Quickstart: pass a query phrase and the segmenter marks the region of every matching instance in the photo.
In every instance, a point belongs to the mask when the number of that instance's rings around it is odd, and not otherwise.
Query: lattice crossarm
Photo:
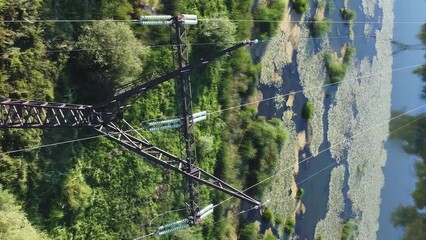
[[[11,99],[9,98],[0,98],[0,128],[32,128],[71,127],[75,126],[84,127],[90,126],[93,124],[97,124],[102,120],[102,116],[97,115],[93,110],[90,105],[81,105],[62,103],[56,103],[35,101]]]
[[[109,125],[96,127],[95,129],[99,132],[103,134],[110,139],[116,142],[126,148],[158,165],[175,171],[181,174],[185,177],[214,188],[218,190],[240,199],[251,203],[255,205],[260,205],[260,203],[243,192],[233,187],[229,184],[210,174],[195,165],[191,165],[191,171],[189,172],[184,168],[188,165],[186,161],[181,159],[170,153],[152,145],[149,143],[130,135],[130,133],[119,129],[113,124],[107,124]],[[118,135],[124,135],[120,139]],[[138,147],[142,145],[144,147]]]

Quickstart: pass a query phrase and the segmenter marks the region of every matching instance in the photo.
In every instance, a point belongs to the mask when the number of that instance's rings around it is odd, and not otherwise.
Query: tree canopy
[[[111,96],[113,90],[118,86],[129,82],[136,79],[142,73],[142,58],[144,51],[140,42],[134,37],[133,33],[128,24],[120,22],[99,21],[84,27],[82,34],[80,36],[76,45],[78,49],[85,49],[77,53],[77,57],[79,70],[81,74],[79,81],[82,87],[83,99],[92,101]],[[93,93],[97,93],[99,99],[94,99]]]

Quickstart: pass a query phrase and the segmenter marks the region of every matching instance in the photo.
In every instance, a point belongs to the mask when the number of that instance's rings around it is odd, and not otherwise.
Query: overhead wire
[[[353,139],[370,131],[382,125],[413,112],[426,107],[426,104],[415,108],[405,112],[399,115],[384,121],[371,127],[366,130],[360,132],[349,137],[349,139]],[[259,185],[281,174],[290,169],[293,165],[292,166],[285,168],[282,170],[253,185],[248,187],[241,192],[249,191],[250,189]],[[300,181],[296,184],[300,184],[306,181],[322,172],[335,165],[339,163],[335,162],[331,164]],[[425,115],[421,117],[416,119],[398,128],[389,133],[389,135],[397,131],[422,118],[426,117]],[[346,139],[344,142],[338,143],[320,151],[317,155],[321,154],[330,149],[339,145],[346,143]],[[375,76],[379,74],[383,74],[385,72],[389,72],[388,70],[383,72],[356,78],[350,79],[353,81],[362,78]],[[235,197],[230,197],[214,205],[213,209],[230,200]],[[298,162],[298,165],[312,158],[316,158],[314,156],[310,156]],[[252,210],[257,209],[254,207],[247,210],[243,210],[239,212],[236,216]],[[134,239],[140,239],[154,235],[152,232],[151,234],[143,236],[139,238]],[[399,70],[411,68],[409,67],[402,67],[404,68],[394,69],[391,72]],[[227,111],[235,108],[225,109],[223,110]],[[410,67],[412,68],[419,65],[414,65]],[[266,100],[270,100],[275,98],[263,99]],[[218,222],[223,221],[227,219],[226,218],[219,221]],[[183,209],[179,209],[175,211],[181,210]],[[303,92],[302,90],[298,92]],[[216,222],[212,224],[218,223]]]
[[[45,53],[50,53],[73,52],[97,51],[112,50],[118,47],[103,47],[101,48],[72,48],[68,49],[64,48],[48,49],[43,52]],[[158,45],[141,45],[142,48],[150,49],[166,47],[175,47],[179,44],[157,44]],[[182,46],[202,46],[215,45],[219,42],[202,42],[199,43],[180,44]],[[344,35],[342,36],[334,36],[326,37],[329,39],[340,39],[349,38],[349,35]],[[0,52],[0,56],[9,55],[23,54],[26,52],[20,52],[16,53],[12,52],[10,53],[4,52]],[[356,35],[352,38],[367,38],[365,39],[375,38],[374,34],[370,36],[360,35]],[[257,41],[260,43],[266,43],[272,41],[272,37],[266,39]],[[299,39],[304,39],[321,40],[323,37],[308,37]],[[392,36],[405,36],[409,34],[392,34]],[[228,44],[237,44],[243,41],[244,40],[238,41],[231,42]],[[389,40],[392,41],[392,39]]]
[[[138,22],[138,20],[2,20],[3,23],[21,22],[27,22],[31,23],[38,22],[94,22],[98,21],[117,22]],[[101,137],[105,135],[99,135],[55,143],[42,145],[41,146],[3,152],[0,152],[0,154],[8,154],[23,151],[27,151],[45,147],[49,147],[61,144],[72,143],[72,142],[88,140]],[[274,99],[280,96],[284,96],[292,94],[301,93],[308,90],[302,90],[287,94],[279,95],[270,98],[244,104],[213,112],[207,113],[210,115],[220,113],[252,104],[258,103]],[[48,52],[70,52],[79,51],[102,50],[109,49],[107,48],[103,48],[101,49],[57,49],[45,51]],[[245,22],[249,21],[254,22],[283,22],[281,21],[257,20],[241,20],[230,19],[231,22]],[[282,173],[283,172],[279,172],[247,188],[243,192],[248,190]],[[299,184],[311,178],[330,167],[338,163],[336,162],[317,172],[297,183]],[[177,46],[170,44],[161,45],[145,46],[147,48],[166,47]],[[210,45],[217,44],[212,42],[210,43],[196,43],[188,44],[193,46]],[[367,21],[361,22],[356,22],[355,20],[354,24],[377,23],[384,23],[382,22]],[[395,23],[404,24],[423,23],[425,22],[410,21],[412,22],[392,22]],[[226,21],[223,19],[198,19],[201,21]],[[288,21],[286,22],[301,23],[308,23],[313,21]],[[256,209],[254,207],[250,209],[241,211],[237,215]],[[227,201],[234,197],[231,197],[214,206],[214,208]],[[415,66],[404,67],[404,68],[394,69],[391,71],[395,71],[409,68]],[[388,122],[408,113],[409,112],[404,113],[387,121]],[[333,85],[335,84],[327,84],[318,88],[322,88]],[[313,157],[311,156],[299,162],[299,164]],[[339,37],[328,37],[331,38],[346,38],[349,36],[341,36]],[[338,22],[340,21],[335,21],[332,23],[346,23],[346,21]],[[331,148],[331,146],[318,153],[319,154]],[[403,126],[404,127],[409,124],[420,119],[419,118]],[[424,105],[411,111],[417,110],[425,106]],[[267,42],[272,40],[263,40],[260,42]],[[352,80],[358,79],[363,77],[359,77]],[[363,36],[354,36],[357,37],[365,37]],[[356,135],[350,137],[354,138]],[[287,167],[284,171],[289,169]],[[133,129],[128,131],[134,131]],[[144,128],[140,128],[139,130]]]
[[[300,23],[298,24],[309,23],[319,22],[321,21],[313,20],[292,20],[288,21],[280,20],[272,20],[250,19],[234,19],[214,18],[200,18],[202,19],[198,19],[198,21],[220,21],[241,22],[250,22],[267,23],[271,22],[274,23]],[[370,23],[381,24],[385,23],[408,24],[422,24],[426,22],[424,21],[389,21],[385,22],[381,21],[351,21],[351,24],[365,24]],[[331,24],[344,24],[348,23],[348,21],[332,21]],[[320,20],[323,21],[328,21],[326,20]]]
[[[260,100],[250,102],[241,104],[231,107],[224,109],[211,112],[207,112],[207,115],[213,115],[232,110],[246,106],[263,102],[273,100],[279,97],[288,96],[292,94],[296,94],[315,89],[327,87],[332,86],[338,83],[330,83],[318,87],[301,90],[286,94],[282,94],[272,97]],[[13,150],[2,152],[0,154],[8,154],[39,149],[40,148],[50,147],[58,145],[88,140],[97,138],[104,137],[104,135],[98,135],[82,138],[74,139],[66,141],[47,144],[45,144],[38,146],[20,149]],[[416,65],[412,65],[398,68],[387,71],[378,72],[374,74],[367,75],[341,81],[341,83],[354,81],[362,78],[374,76],[379,75],[385,73],[404,70],[421,66],[423,64],[418,64]],[[172,119],[168,117],[169,118],[162,118],[150,119],[142,121],[142,123],[153,121]],[[137,131],[146,129],[142,127],[135,129]],[[127,132],[131,132],[135,130],[127,130]],[[177,118],[177,116],[171,118]]]
[[[336,161],[319,170],[308,176],[302,180],[295,183],[298,185],[314,177],[324,171],[338,164],[345,165]],[[230,215],[218,221],[216,221],[212,223],[210,223],[210,225],[214,225],[221,222],[240,215],[247,212],[258,209],[257,207],[253,207],[248,209],[240,211],[238,213]],[[426,115],[423,115],[423,116],[415,118],[415,119],[393,130],[389,133],[389,136],[394,133],[410,125],[415,122],[419,121],[421,119],[426,118]],[[426,107],[426,104],[423,105],[415,108],[388,120],[384,121],[387,123],[396,119],[403,116],[407,115],[407,114],[418,110],[424,107]],[[156,233],[150,233],[152,234],[144,235],[144,237],[150,237],[154,235]],[[200,230],[201,230],[210,226],[208,224],[207,226],[203,226]],[[374,128],[383,124],[383,123],[379,124],[378,124],[373,127]],[[231,197],[225,200],[226,202],[234,197]],[[320,151],[318,155],[322,153],[325,151]],[[213,206],[213,208],[217,207],[219,204]],[[366,132],[367,132],[371,130],[371,128],[365,131]],[[250,188],[246,188],[243,192],[249,189]],[[327,150],[331,148],[331,145],[329,148],[324,150]],[[271,202],[276,200],[272,199],[274,200],[270,200]],[[352,136],[351,138],[355,137],[356,136]],[[307,160],[306,158],[304,161]]]
[[[346,82],[352,82],[363,78],[368,77],[376,76],[381,74],[386,73],[410,69],[422,66],[424,64],[414,64],[416,65],[411,65],[403,67],[397,68],[387,71],[383,71],[372,74],[357,77],[345,80],[340,81],[342,82],[331,83],[323,85],[316,87],[309,88],[296,91],[284,94],[277,94],[276,96],[263,99],[249,102],[223,109],[211,112],[208,112],[207,115],[212,115],[235,109],[254,104],[260,103],[266,101],[273,100],[280,97],[289,96],[294,94],[303,93],[306,91],[332,86],[340,84]]]
[[[123,19],[124,20],[116,19],[7,19],[5,20],[0,20],[0,23],[26,23],[30,24],[39,23],[80,23],[103,22],[121,22],[138,23],[141,21],[137,19],[127,19],[129,20]],[[319,22],[314,20],[291,20],[287,21],[283,20],[272,20],[250,19],[238,19],[216,18],[198,18],[198,21],[219,21],[242,22],[246,22],[267,23],[271,22],[273,23],[277,22],[292,23],[300,23],[298,24],[308,23]],[[350,23],[357,24],[362,24],[373,23],[380,24],[384,23],[403,24],[422,24],[426,21],[389,21],[385,22],[381,21],[354,21]],[[348,23],[348,21],[332,21],[331,24],[337,24]]]
[[[60,145],[77,142],[82,141],[84,141],[98,138],[105,137],[105,135],[95,135],[93,136],[92,136],[81,138],[74,139],[65,141],[43,144],[38,146],[12,150],[1,152],[0,151],[0,155],[3,154],[10,154],[27,151],[30,151],[38,149]],[[140,128],[131,129],[123,131],[123,132],[127,133],[137,131],[144,130],[145,128],[144,127],[140,127]],[[155,121],[164,120],[164,118],[152,118],[154,119],[150,119],[142,121],[141,124],[148,122]],[[116,134],[120,134],[118,133],[111,133],[112,135]]]
[[[22,20],[0,20],[0,22],[5,23],[28,23],[51,22],[96,22],[100,21],[113,22],[131,22],[136,23],[140,20],[120,20],[108,19],[104,20],[84,19],[37,19],[33,20],[27,19]],[[41,145],[41,146],[9,151],[5,152],[0,152],[0,154],[7,154],[14,153],[22,151],[27,151],[45,147],[49,147],[61,144],[72,143],[72,142],[88,140],[101,137],[104,135],[97,135],[99,136],[94,136],[77,139],[56,143]],[[258,103],[274,99],[280,96],[284,96],[292,94],[301,93],[308,90],[301,90],[293,93],[280,95],[273,97],[243,104],[225,109],[213,112],[207,113],[210,115],[220,113],[252,104]],[[283,22],[283,21],[264,20],[248,19],[205,19],[197,19],[200,21],[220,21],[243,22],[258,22],[262,23],[267,22]],[[104,48],[100,49],[56,49],[48,50],[45,52],[72,52],[77,51],[104,50],[109,48]],[[403,24],[415,24],[419,23],[423,24],[425,21],[407,21],[399,22],[395,21],[392,23]],[[376,21],[354,21],[351,23],[356,24],[377,23],[379,24],[384,22]],[[166,44],[164,45],[160,45],[146,46],[146,48],[166,47],[177,46],[170,44]],[[216,44],[212,42],[210,43],[196,43],[188,44],[194,46],[209,45]],[[295,23],[310,23],[315,21],[284,21],[284,22]],[[347,21],[333,21],[332,24],[347,23]],[[334,85],[335,84],[327,84],[318,88],[321,88]],[[338,37],[328,37],[331,38],[346,38],[349,36],[340,36]],[[391,70],[393,71],[405,69],[410,67],[403,68]],[[260,42],[267,42],[272,40],[263,40]],[[357,37],[365,37],[363,36],[354,36]],[[355,79],[362,78],[360,77]],[[140,128],[139,130],[144,128]]]
[[[414,112],[423,108],[426,107],[426,104],[420,106],[405,112],[401,114],[384,121],[371,127],[366,130],[361,131],[351,136],[347,139],[343,141],[330,146],[320,151],[319,151],[317,155],[321,154],[329,150],[334,147],[344,144],[345,144],[348,139],[352,139],[359,136],[359,135],[363,135],[364,133],[374,129],[384,124],[388,124],[389,122],[394,120],[398,118],[409,114],[410,113]],[[293,165],[287,167],[264,179],[255,184],[252,185],[241,191],[242,192],[244,192],[253,188],[285,172],[293,167]],[[317,157],[312,155],[298,162],[298,165],[311,159]],[[228,201],[235,197],[230,197],[213,206],[215,207],[214,208]]]

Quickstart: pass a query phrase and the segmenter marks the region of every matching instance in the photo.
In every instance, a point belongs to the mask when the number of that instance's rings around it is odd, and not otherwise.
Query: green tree
[[[399,227],[405,230],[403,238],[405,240],[420,240],[425,239],[426,235],[425,228],[426,230],[426,214],[414,206],[400,206],[395,210],[394,210],[391,216],[391,221],[394,227]],[[426,198],[426,195],[423,195],[423,198]]]
[[[215,43],[207,48],[204,46],[195,46],[193,50],[196,50],[196,54],[202,57],[206,57],[204,56],[212,54],[215,52],[231,46],[235,41],[236,25],[232,22],[227,19],[222,20],[224,21],[211,21],[201,22],[198,27],[197,36],[198,40],[197,41],[201,43]]]
[[[416,172],[418,179],[416,183],[416,187],[414,193],[413,191],[412,196],[415,202],[415,204],[418,209],[422,209],[426,208],[426,163],[422,162],[417,162],[415,166]]]
[[[396,227],[405,227],[410,224],[414,222],[419,216],[416,207],[412,206],[408,206],[404,207],[400,205],[397,209],[392,212],[391,219],[392,224]]]
[[[91,189],[86,183],[82,174],[81,171],[76,169],[69,173],[66,178],[64,183],[63,190],[68,201],[68,205],[72,211],[76,211],[87,206],[88,204],[88,198],[91,193]]]
[[[119,22],[113,22],[101,21],[85,26],[82,34],[79,38],[77,45],[78,49],[84,49],[85,51],[78,52],[77,63],[78,71],[82,74],[76,79],[80,88],[81,98],[88,102],[97,102],[111,96],[116,87],[136,79],[140,74],[142,70],[142,63],[141,59],[144,52],[141,44],[134,36],[128,24]]]
[[[126,19],[131,19],[131,15],[129,15],[133,13],[133,8],[129,1],[125,0],[101,0],[100,3],[100,13],[102,18]]]

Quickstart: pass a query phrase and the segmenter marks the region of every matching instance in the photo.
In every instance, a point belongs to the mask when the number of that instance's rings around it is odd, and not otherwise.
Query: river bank
[[[392,27],[366,23],[368,21],[392,21],[392,4],[372,1],[363,1],[362,6],[352,1],[346,1],[344,5],[357,11],[360,21],[365,23],[354,26],[353,31],[341,21],[338,11],[326,16],[340,22],[333,25],[329,38],[311,39],[307,25],[303,22],[317,12],[311,8],[307,10],[307,14],[301,16],[287,9],[280,31],[263,50],[261,77],[261,90],[265,98],[275,98],[275,102],[259,104],[259,114],[270,117],[281,117],[289,128],[289,141],[297,142],[299,136],[303,135],[307,146],[301,147],[293,146],[295,153],[290,150],[283,151],[283,162],[280,169],[290,166],[292,157],[298,159],[292,173],[297,174],[296,180],[305,191],[302,201],[307,210],[297,218],[296,235],[300,237],[310,239],[314,238],[317,222],[322,221],[316,230],[319,234],[329,227],[354,217],[358,226],[365,233],[360,233],[363,239],[373,239],[377,230],[378,211],[374,210],[374,206],[380,206],[380,197],[376,194],[369,194],[368,189],[377,189],[378,193],[384,180],[380,168],[384,163],[386,152],[383,148],[383,140],[387,135],[387,128],[377,127],[374,132],[377,136],[368,137],[366,142],[356,141],[352,138],[361,127],[377,122],[377,118],[371,117],[373,112],[380,114],[382,118],[387,119],[389,115],[389,93],[391,85],[386,82],[390,75],[384,73],[372,78],[372,74],[389,70],[392,60],[388,38],[392,31]],[[341,45],[349,41],[360,50],[356,55],[357,60],[351,65],[341,86],[322,88],[326,82],[326,74],[323,57],[327,51],[339,52]],[[313,117],[308,124],[300,116],[303,106],[308,100],[314,105]],[[279,180],[275,185],[284,192],[281,197],[287,197],[296,190],[295,183],[288,189],[288,182]],[[364,155],[370,151],[370,146],[378,157],[377,162]],[[333,170],[332,165],[339,160],[344,164]],[[274,202],[274,210],[281,211],[284,207]],[[372,200],[366,201],[360,196],[367,196]],[[341,229],[335,225],[336,234]],[[269,198],[279,195],[270,193]],[[382,92],[377,95],[371,95],[378,91]],[[375,104],[369,104],[373,100],[377,100]],[[315,176],[315,181],[307,180]],[[336,197],[340,191],[341,197]]]

